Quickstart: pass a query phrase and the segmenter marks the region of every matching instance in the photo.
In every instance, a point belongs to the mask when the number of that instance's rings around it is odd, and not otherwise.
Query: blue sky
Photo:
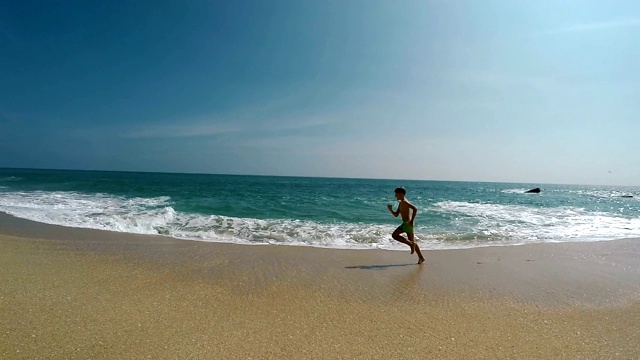
[[[251,174],[588,184],[640,185],[640,4],[636,1],[526,1],[520,0],[372,1],[60,1],[7,1],[0,4],[0,167],[18,167]]]

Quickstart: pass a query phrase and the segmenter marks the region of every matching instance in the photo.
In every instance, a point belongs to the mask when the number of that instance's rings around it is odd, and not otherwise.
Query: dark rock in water
[[[623,195],[620,197],[625,198],[633,198],[633,195]]]
[[[541,191],[541,189],[539,188],[536,188],[529,190],[524,193],[540,193]]]

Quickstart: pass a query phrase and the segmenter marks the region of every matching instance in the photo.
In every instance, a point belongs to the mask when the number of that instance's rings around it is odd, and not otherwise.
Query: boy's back
[[[400,212],[401,217],[403,221],[410,221],[411,217],[411,209],[413,206],[406,198],[402,200],[401,200],[398,207],[398,211]]]

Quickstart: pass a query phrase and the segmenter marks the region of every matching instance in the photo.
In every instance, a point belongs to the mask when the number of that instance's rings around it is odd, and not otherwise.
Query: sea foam
[[[48,224],[132,233],[160,235],[192,240],[246,244],[306,245],[320,247],[368,249],[377,248],[406,250],[407,246],[391,240],[390,234],[398,224],[336,221],[317,221],[313,219],[262,219],[178,211],[170,196],[147,197],[128,197],[102,193],[91,194],[69,191],[1,191],[0,196],[0,211],[19,217]],[[574,206],[539,207],[528,205],[479,203],[463,201],[441,201],[422,208],[416,227],[416,236],[424,249],[447,249],[502,245],[512,245],[538,242],[591,241],[640,236],[640,219],[625,214],[622,206],[620,212],[606,212],[590,211]],[[445,225],[433,226],[436,220]]]
[[[127,198],[104,194],[91,195],[72,192],[36,192],[13,192],[0,194],[0,210],[14,216],[48,224],[132,233],[162,235],[178,238],[204,241],[227,242],[246,244],[266,244],[307,245],[321,247],[370,249],[375,248],[395,249],[404,247],[390,241],[389,235],[393,228],[386,225],[376,225],[352,223],[321,224],[310,220],[237,218],[219,215],[206,215],[174,211],[169,197],[144,198]]]

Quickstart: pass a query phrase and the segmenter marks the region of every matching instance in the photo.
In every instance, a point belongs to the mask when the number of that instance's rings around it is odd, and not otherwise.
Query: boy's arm
[[[397,217],[399,214],[399,205],[398,207],[398,211],[393,212],[393,208],[391,204],[388,204],[387,207],[388,209],[394,217]]]
[[[412,204],[408,202],[408,205],[411,210],[412,208],[412,216],[409,223],[410,223],[411,226],[413,226],[414,221],[417,215],[418,209]]]

